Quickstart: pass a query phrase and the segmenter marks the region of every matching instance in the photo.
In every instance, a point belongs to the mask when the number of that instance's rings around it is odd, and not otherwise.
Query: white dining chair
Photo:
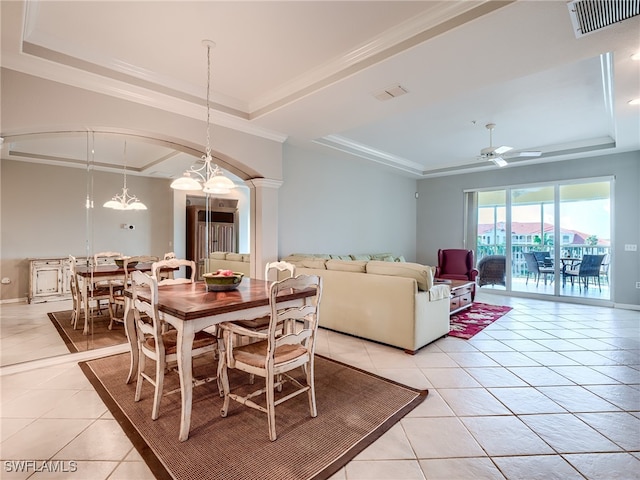
[[[136,389],[134,399],[137,403],[141,399],[144,380],[148,381],[154,388],[153,404],[151,418],[155,421],[159,416],[160,405],[163,392],[164,376],[169,364],[177,362],[177,330],[171,330],[163,333],[163,325],[159,317],[158,306],[158,282],[156,278],[139,271],[134,271],[131,276],[132,307],[135,319],[136,332],[139,357]],[[192,357],[198,357],[210,353],[217,354],[217,337],[204,331],[196,332],[193,342]],[[155,376],[145,372],[146,364],[146,359],[154,360],[155,364]],[[139,288],[145,288],[145,294],[149,297],[148,301],[138,295]],[[208,378],[204,381],[215,380]]]
[[[322,292],[322,277],[314,275],[300,275],[275,282],[270,287],[270,302],[271,312],[269,325],[266,332],[259,332],[243,328],[234,322],[224,322],[219,325],[223,334],[224,350],[221,355],[219,373],[225,399],[220,413],[225,418],[229,412],[229,405],[232,400],[267,414],[270,441],[276,440],[275,407],[297,395],[307,392],[310,413],[310,417],[317,417],[317,412],[314,381],[314,362],[315,346]],[[265,387],[244,395],[232,392],[229,380],[228,369],[236,369],[265,379]],[[314,289],[316,294],[311,297],[300,308],[285,307],[278,299],[278,294],[282,291]],[[279,334],[280,324],[285,324],[291,322],[301,322],[303,327],[294,332]],[[290,382],[296,387],[295,391],[277,399],[275,397],[276,390],[280,391],[284,382]],[[249,337],[256,340],[248,344],[239,346],[235,345],[234,338],[239,335]],[[306,381],[303,383],[288,373],[300,367],[303,369]],[[257,403],[252,399],[265,394],[266,407]]]

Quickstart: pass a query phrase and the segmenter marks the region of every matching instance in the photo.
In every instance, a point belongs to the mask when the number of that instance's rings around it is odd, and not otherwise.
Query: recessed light
[[[636,53],[632,55],[631,54],[631,59],[636,60],[640,60],[640,52]]]
[[[628,102],[630,105],[640,105],[640,98],[636,98],[631,100]]]

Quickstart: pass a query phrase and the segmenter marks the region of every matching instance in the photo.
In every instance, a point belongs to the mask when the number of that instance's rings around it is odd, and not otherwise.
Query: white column
[[[283,181],[261,178],[257,178],[245,181],[251,190],[251,222],[250,250],[251,258],[251,278],[264,278],[264,267],[266,263],[278,260],[278,188],[282,185]]]

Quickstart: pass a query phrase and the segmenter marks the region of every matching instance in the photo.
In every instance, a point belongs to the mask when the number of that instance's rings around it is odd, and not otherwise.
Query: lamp
[[[147,207],[134,195],[130,195],[127,188],[126,161],[126,150],[127,148],[125,140],[124,149],[124,183],[121,195],[117,194],[110,200],[104,203],[102,207],[110,208],[116,210],[147,210]]]
[[[210,40],[202,40],[203,45],[207,47],[207,93],[206,102],[207,114],[206,147],[205,154],[201,157],[205,164],[198,168],[192,166],[185,172],[183,176],[173,181],[170,186],[174,189],[181,190],[202,190],[204,193],[223,194],[229,193],[235,186],[232,180],[226,177],[223,172],[214,162],[211,154],[210,137],[210,88],[211,66],[211,48],[215,47],[215,43]],[[194,178],[192,175],[199,178]]]

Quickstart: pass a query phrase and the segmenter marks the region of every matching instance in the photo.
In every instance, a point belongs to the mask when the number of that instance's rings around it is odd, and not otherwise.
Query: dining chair
[[[288,278],[295,277],[296,268],[294,264],[284,261],[278,261],[265,264],[265,270],[264,279],[267,280],[275,274],[275,282],[287,277],[279,278],[282,276],[280,272],[287,272]],[[246,329],[260,332],[268,329],[270,321],[270,315],[265,316],[253,319],[239,320],[235,321],[234,323]],[[279,328],[284,328],[284,323],[280,322]],[[236,341],[243,341],[240,337]]]
[[[104,251],[93,254],[93,269],[100,265],[115,265],[115,260],[123,256],[121,252],[111,251]],[[105,281],[99,280],[93,283],[94,285],[100,288],[110,288],[119,291],[122,289],[123,282],[120,280],[111,280]],[[101,311],[100,305],[98,305],[99,310]],[[110,302],[109,298],[106,302]]]
[[[139,358],[136,388],[134,400],[137,402],[141,400],[143,383],[146,379],[154,388],[153,404],[151,417],[154,421],[158,418],[163,389],[165,372],[171,364],[177,362],[177,330],[171,330],[163,333],[162,323],[159,317],[158,304],[158,282],[156,278],[136,270],[131,273],[131,281],[132,305],[135,321]],[[217,354],[217,337],[204,331],[196,332],[193,342],[192,357],[198,357],[210,353]],[[145,372],[147,358],[155,362],[155,375]],[[140,288],[145,289],[148,301],[138,295]],[[205,379],[206,382],[214,379]]]
[[[196,264],[194,260],[180,259],[175,258],[161,260],[153,263],[151,273],[158,281],[159,286],[165,285],[186,284],[195,282]],[[185,266],[190,268],[190,278],[175,278],[173,274],[175,269]],[[167,276],[167,272],[171,272],[171,277]]]
[[[113,327],[114,323],[120,323],[124,324],[125,297],[124,290],[130,286],[132,269],[139,263],[153,263],[159,260],[157,256],[142,255],[144,256],[135,256],[123,257],[123,264],[124,274],[122,282],[111,282],[109,286],[110,290],[109,307],[110,322],[108,328],[110,331]]]
[[[91,283],[89,279],[81,278],[77,273],[77,260],[75,256],[69,254],[70,287],[72,295],[72,304],[73,308],[72,319],[72,328],[75,330],[82,313],[84,312],[85,331],[89,320],[89,314],[84,309],[84,299],[83,295],[82,282],[88,282],[87,287],[87,291],[88,299],[87,304],[94,302],[97,310],[101,312],[101,301],[109,301],[110,295],[110,291],[109,287],[98,283]]]
[[[322,291],[322,277],[315,275],[299,275],[271,283],[269,299],[271,312],[269,326],[266,332],[259,332],[243,328],[234,322],[223,322],[219,326],[223,334],[224,351],[221,355],[219,372],[224,398],[221,416],[227,417],[230,399],[267,414],[269,435],[271,442],[277,439],[274,407],[302,393],[307,393],[310,413],[310,417],[316,417],[317,413],[314,380],[314,364],[315,342],[317,332]],[[236,369],[265,379],[265,387],[245,395],[231,392],[228,369]],[[316,292],[305,304],[297,308],[285,307],[278,297],[281,291],[312,289]],[[304,326],[294,332],[290,331],[281,335],[277,334],[279,323],[300,322]],[[237,335],[252,337],[258,341],[235,347],[233,338]],[[296,389],[276,399],[275,390],[280,391],[285,382],[290,382]],[[255,403],[252,398],[265,394],[266,407]],[[292,372],[301,366],[305,379],[293,376]]]
[[[160,276],[157,277],[159,280],[170,279],[174,278],[174,272],[171,268],[171,270],[166,270],[158,272]],[[163,255],[163,260],[167,260],[177,258],[175,252],[168,252]]]

